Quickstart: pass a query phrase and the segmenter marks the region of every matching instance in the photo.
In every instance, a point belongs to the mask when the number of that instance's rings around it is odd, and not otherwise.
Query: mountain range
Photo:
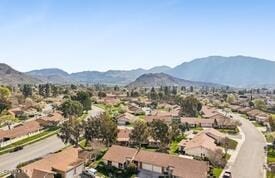
[[[35,70],[24,73],[19,72],[4,64],[0,64],[0,83],[5,84],[36,83],[46,82],[60,84],[78,83],[87,84],[94,84],[96,83],[126,85],[134,81],[144,74],[150,74],[165,73],[172,77],[179,79],[183,79],[187,81],[191,81],[220,84],[235,87],[271,87],[275,88],[275,62],[269,60],[244,56],[234,56],[230,57],[216,56],[211,56],[209,57],[195,59],[189,62],[185,62],[173,68],[166,66],[159,66],[147,70],[142,68],[131,70],[110,70],[105,72],[93,71],[85,71],[70,74],[60,69],[55,68]],[[170,78],[167,82],[171,81]],[[159,80],[156,77],[155,80]],[[161,82],[159,81],[155,83]]]

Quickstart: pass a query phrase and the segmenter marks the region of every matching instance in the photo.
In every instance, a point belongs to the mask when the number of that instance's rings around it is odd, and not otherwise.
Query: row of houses
[[[60,112],[54,112],[54,113],[47,115],[49,116],[44,116],[39,118],[35,120],[27,121],[14,126],[10,129],[4,130],[0,129],[0,147],[2,147],[9,144],[21,139],[25,138],[38,133],[44,129],[51,126],[54,126],[63,120],[64,118]]]
[[[231,105],[230,107],[233,112],[238,112],[242,114],[246,114],[247,115],[249,120],[256,121],[264,125],[268,124],[268,120],[270,116],[270,115],[258,109],[253,108],[249,107],[245,107],[237,105]]]
[[[112,145],[103,157],[103,160],[106,165],[115,167],[121,169],[125,169],[131,163],[135,164],[137,168],[140,172],[145,172],[153,178],[161,176],[168,176],[178,178],[207,178],[209,170],[209,166],[207,162],[189,159],[173,155],[166,154],[164,153],[152,152],[144,150],[126,147],[116,145]]]
[[[210,128],[214,128],[231,129],[236,129],[237,127],[237,123],[233,120],[227,117],[222,114],[216,114],[209,118],[205,119],[206,118],[202,118],[184,117],[180,118],[181,123],[184,123],[189,125],[189,127],[197,127]]]

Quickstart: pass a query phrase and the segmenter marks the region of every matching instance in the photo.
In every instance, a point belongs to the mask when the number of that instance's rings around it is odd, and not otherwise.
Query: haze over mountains
[[[166,66],[160,66],[152,68],[148,70],[144,69],[124,70],[110,70],[105,72],[93,71],[84,71],[70,74],[60,69],[53,68],[49,69],[33,70],[24,74],[17,71],[4,64],[0,64],[0,83],[5,84],[32,83],[51,82],[49,83],[66,84],[71,83],[94,84],[96,83],[126,85],[136,80],[136,79],[144,74],[155,73],[165,73],[175,78],[172,80],[184,79],[191,82],[193,81],[226,85],[237,87],[275,87],[275,62],[263,59],[243,56],[224,57],[220,56],[211,56],[209,57],[195,59],[189,62],[185,62],[173,68]],[[160,81],[157,77],[154,79],[159,81],[154,83],[165,82],[165,78],[167,83],[171,82],[171,78],[162,74],[161,74],[164,81]],[[152,75],[150,79],[143,77],[142,82],[147,83],[149,82],[145,80],[152,80]]]

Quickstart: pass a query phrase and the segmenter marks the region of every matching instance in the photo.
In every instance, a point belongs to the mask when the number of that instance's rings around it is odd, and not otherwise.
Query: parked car
[[[97,170],[93,168],[85,168],[85,170],[83,172],[84,175],[91,177],[95,177],[97,172]]]
[[[232,176],[231,172],[227,171],[225,171],[224,175],[223,173],[223,178],[232,178]]]
[[[10,150],[11,154],[13,152],[16,152],[23,149],[23,146],[18,146]]]

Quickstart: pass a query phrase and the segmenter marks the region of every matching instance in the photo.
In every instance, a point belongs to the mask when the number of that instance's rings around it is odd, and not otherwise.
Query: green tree
[[[1,126],[6,125],[8,126],[8,129],[12,129],[9,127],[14,123],[18,122],[18,119],[16,118],[12,115],[7,114],[7,115],[0,116],[0,124]]]
[[[161,120],[154,120],[150,123],[149,127],[150,131],[150,135],[151,135],[153,139],[159,143],[158,146],[160,151],[165,151],[169,142],[169,128],[165,122]]]
[[[91,110],[92,101],[91,100],[90,96],[87,92],[81,91],[79,91],[76,96],[72,97],[72,99],[79,101],[82,105],[83,106],[83,110],[87,110],[85,111]]]
[[[0,85],[0,113],[2,113],[2,111],[8,108],[9,108],[10,104],[10,102],[8,100],[11,95],[11,93],[9,89],[5,87],[1,87]]]
[[[181,123],[176,121],[172,121],[172,122],[169,126],[169,140],[171,141],[175,141],[180,134],[181,136],[181,129],[180,127]]]
[[[149,92],[149,97],[153,100],[157,100],[158,99],[158,95],[157,92],[156,92],[154,87],[152,87],[150,93]]]
[[[228,94],[230,95],[227,95],[226,101],[231,104],[234,102],[235,102],[236,98],[233,94]]]
[[[185,97],[187,98],[182,99],[182,97],[179,101],[179,105],[181,106],[181,115],[189,117],[197,117],[199,113],[199,112],[202,108],[202,104],[200,103],[198,99],[197,99],[192,95],[190,96]]]
[[[74,101],[69,99],[65,101],[61,104],[60,109],[63,113],[63,116],[67,118],[70,117],[70,118],[74,117],[78,117],[82,115],[83,111],[83,106],[78,101]]]
[[[23,94],[25,98],[32,96],[32,86],[29,84],[25,84],[23,85],[22,94]]]
[[[86,147],[89,141],[93,141],[93,139],[100,139],[101,137],[101,118],[98,116],[94,117],[92,117],[87,120],[88,121],[83,121],[84,130],[84,134],[83,136],[85,139],[85,147]]]
[[[47,83],[45,86],[45,95],[46,97],[50,97],[51,93],[51,85]]]
[[[107,96],[105,92],[99,91],[98,93],[98,97],[101,98],[106,97]]]
[[[58,137],[66,144],[70,143],[71,144],[77,147],[78,147],[80,139],[80,137],[82,132],[82,128],[83,128],[81,124],[78,120],[74,119],[69,119],[69,121],[64,122],[60,127],[60,132],[58,133]]]
[[[264,100],[260,99],[258,99],[254,100],[255,109],[256,108],[261,110],[265,110],[266,108],[266,104]]]
[[[106,146],[110,146],[112,144],[116,141],[117,134],[118,132],[117,125],[106,112],[99,117],[101,118],[100,131],[103,141],[104,142]]]
[[[138,120],[134,122],[134,127],[131,133],[130,134],[130,141],[133,145],[137,145],[140,149],[143,143],[147,143],[148,141],[149,132],[147,124],[142,120]]]

